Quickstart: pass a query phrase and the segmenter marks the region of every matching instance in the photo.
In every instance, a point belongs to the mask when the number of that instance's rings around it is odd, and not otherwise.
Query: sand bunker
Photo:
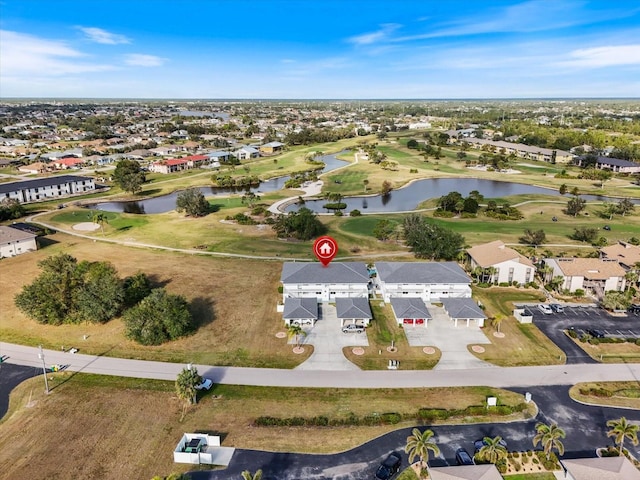
[[[77,231],[84,231],[91,232],[96,230],[100,228],[100,225],[96,223],[90,222],[84,222],[82,223],[74,224],[72,228]]]

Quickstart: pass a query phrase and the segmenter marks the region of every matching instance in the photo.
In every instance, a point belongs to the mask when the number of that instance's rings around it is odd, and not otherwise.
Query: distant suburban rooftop
[[[79,176],[67,175],[57,175],[59,176],[46,177],[29,180],[14,182],[0,183],[0,194],[12,192],[18,190],[30,189],[35,188],[40,188],[55,185],[89,180],[93,180],[92,178]]]
[[[295,262],[284,262],[281,277],[282,283],[286,284],[311,283],[315,284],[328,283],[369,283],[369,274],[365,263],[361,262],[332,262],[326,267],[319,263]]]
[[[487,267],[510,260],[515,260],[522,264],[533,267],[533,265],[531,261],[513,249],[508,247],[500,240],[495,241],[473,247],[468,249],[467,252],[473,259],[476,263],[482,267]]]
[[[640,164],[635,162],[623,159],[613,158],[608,157],[604,156],[599,156],[596,161],[599,164],[611,165],[621,167],[640,167]]]
[[[454,283],[458,283],[470,284],[471,280],[461,267],[456,262],[376,262],[376,267],[379,279],[387,283],[413,283],[417,284]]]

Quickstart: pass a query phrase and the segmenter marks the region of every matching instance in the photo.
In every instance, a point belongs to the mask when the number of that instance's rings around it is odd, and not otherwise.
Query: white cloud
[[[97,43],[104,44],[112,45],[121,44],[126,44],[131,43],[129,39],[123,35],[112,33],[102,29],[94,27],[78,27],[86,36],[90,40]]]
[[[152,55],[142,54],[129,54],[125,56],[125,63],[131,66],[154,67],[162,66],[166,61],[167,59],[160,57]]]
[[[631,65],[640,65],[640,44],[632,44],[630,45],[604,46],[589,48],[577,49],[570,52],[568,60],[555,63],[560,66],[588,67],[595,68],[612,66]]]
[[[351,37],[347,39],[347,41],[356,45],[368,45],[382,41],[387,39],[391,33],[392,33],[402,26],[398,24],[383,24],[380,29],[374,32],[367,33]]]
[[[85,60],[88,56],[80,51],[70,47],[63,41],[42,38],[14,31],[0,30],[0,58],[2,58],[2,77],[10,77],[34,75],[41,77],[46,77],[111,70],[115,68],[111,65],[95,63]]]

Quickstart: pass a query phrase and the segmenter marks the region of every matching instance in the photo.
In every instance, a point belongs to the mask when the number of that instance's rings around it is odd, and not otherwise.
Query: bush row
[[[254,426],[276,426],[280,427],[297,426],[369,426],[397,424],[404,420],[418,420],[428,424],[438,420],[444,420],[454,417],[484,415],[488,413],[495,415],[505,416],[526,410],[526,404],[522,403],[514,406],[500,405],[489,409],[484,406],[471,406],[464,409],[438,409],[420,408],[416,414],[409,413],[405,414],[394,412],[361,416],[350,413],[347,417],[331,418],[325,416],[303,417],[299,416],[291,417],[281,417],[263,416],[257,417],[254,421]]]

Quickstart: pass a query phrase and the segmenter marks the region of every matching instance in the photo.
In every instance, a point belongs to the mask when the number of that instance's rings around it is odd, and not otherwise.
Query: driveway
[[[42,367],[32,367],[12,364],[4,362],[0,364],[0,419],[7,413],[9,405],[9,396],[12,390],[20,383],[29,378],[42,374]]]
[[[492,365],[477,358],[468,351],[468,345],[485,344],[490,343],[481,329],[474,325],[466,326],[466,322],[459,322],[456,328],[453,322],[442,307],[438,307],[434,305],[428,305],[428,309],[432,317],[426,328],[422,325],[414,326],[405,325],[404,329],[409,345],[415,347],[434,346],[440,349],[442,353],[441,359],[433,369],[440,370],[490,367]]]
[[[337,315],[335,305],[327,303],[320,304],[319,318],[314,327],[304,328],[308,335],[301,340],[301,345],[309,344],[314,346],[314,353],[304,362],[295,369],[300,370],[360,370],[358,367],[345,358],[342,351],[343,347],[356,346],[365,347],[369,345],[366,331],[360,334],[354,333],[344,334],[341,330],[341,323]]]

